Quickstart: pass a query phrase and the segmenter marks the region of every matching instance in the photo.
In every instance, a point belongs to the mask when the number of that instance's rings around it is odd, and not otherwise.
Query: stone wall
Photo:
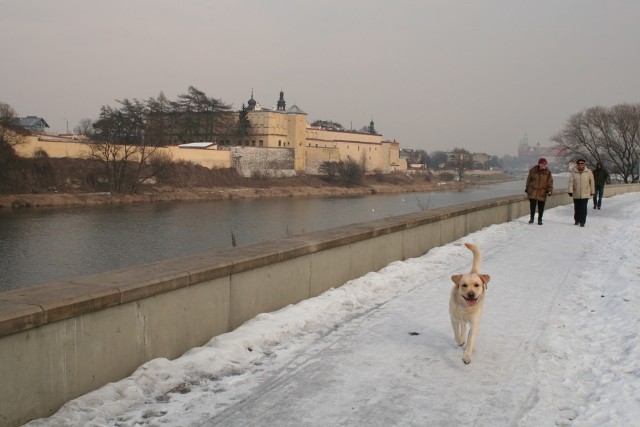
[[[274,177],[295,176],[295,150],[286,148],[270,148],[248,147],[231,147],[232,165],[238,172],[242,176],[246,177],[259,176]]]

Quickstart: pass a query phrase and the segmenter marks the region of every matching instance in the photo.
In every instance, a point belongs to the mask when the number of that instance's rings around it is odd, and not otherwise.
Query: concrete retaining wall
[[[17,426],[32,419],[50,415],[66,402],[110,382],[124,378],[145,362],[158,357],[173,359],[190,349],[204,344],[216,335],[230,331],[262,312],[269,312],[317,295],[332,287],[338,287],[349,280],[379,269],[394,261],[420,256],[432,248],[445,244],[488,226],[505,222],[528,214],[529,204],[525,194],[419,212],[407,215],[352,225],[226,250],[210,252],[56,283],[0,293],[0,426]],[[606,186],[606,195],[640,191],[640,184]],[[572,203],[570,199],[563,190],[548,199],[547,208]]]

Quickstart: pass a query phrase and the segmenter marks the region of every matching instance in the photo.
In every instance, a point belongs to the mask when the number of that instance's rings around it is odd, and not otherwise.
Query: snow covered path
[[[102,426],[480,426],[640,426],[640,240],[640,193],[604,199],[603,210],[589,210],[586,228],[574,227],[572,205],[546,211],[543,226],[527,224],[528,217],[482,230],[452,243],[432,250],[420,258],[395,263],[314,298],[272,313],[259,315],[235,331],[223,335],[173,361],[157,359],[142,366],[131,377],[71,401],[54,416],[27,424],[33,426],[83,425]],[[469,272],[472,255],[461,243],[474,242],[484,254],[480,271],[491,275],[480,333],[471,365],[462,364],[462,349],[455,344],[448,315],[448,301],[452,274]]]

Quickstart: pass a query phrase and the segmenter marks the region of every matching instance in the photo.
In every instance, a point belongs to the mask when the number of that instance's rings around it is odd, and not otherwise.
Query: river
[[[201,202],[176,202],[88,207],[9,209],[0,210],[0,291],[64,280],[95,273],[213,250],[232,247],[232,234],[238,245],[242,245],[349,224],[401,215],[421,210],[516,194],[524,194],[524,180],[518,180],[497,184],[476,186],[462,191],[373,195],[350,197],[247,199]],[[565,188],[564,183],[556,182],[556,188]]]

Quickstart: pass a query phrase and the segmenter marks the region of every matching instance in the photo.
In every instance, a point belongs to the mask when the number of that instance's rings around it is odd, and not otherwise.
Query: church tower
[[[374,126],[374,122],[375,121],[371,120],[369,126],[369,133],[372,134],[376,134],[376,131]]]
[[[283,91],[280,91],[280,97],[277,103],[277,111],[286,111],[286,103],[284,99],[284,95]]]
[[[248,110],[256,110],[256,106],[257,102],[255,100],[253,96],[253,88],[251,92],[251,97],[249,101],[248,102]]]

